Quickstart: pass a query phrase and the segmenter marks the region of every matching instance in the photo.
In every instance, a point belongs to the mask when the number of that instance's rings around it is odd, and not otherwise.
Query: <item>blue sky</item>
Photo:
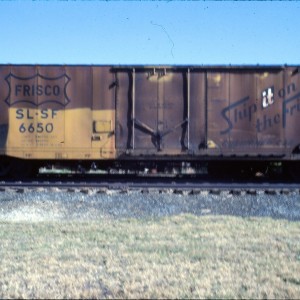
[[[164,64],[172,65],[179,64],[215,65],[263,64],[300,64],[300,2],[279,2],[253,1],[249,2],[169,1],[146,1],[142,2],[116,1],[34,1],[17,1],[9,2],[1,1],[0,6],[0,63],[25,64]]]

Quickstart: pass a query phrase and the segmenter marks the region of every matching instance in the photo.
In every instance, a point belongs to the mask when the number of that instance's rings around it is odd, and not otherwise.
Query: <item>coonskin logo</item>
[[[60,105],[64,107],[68,105],[72,101],[68,98],[66,90],[68,84],[71,80],[69,76],[65,74],[57,77],[49,77],[43,76],[38,73],[36,75],[29,77],[21,77],[10,73],[5,79],[8,85],[9,89],[8,95],[5,100],[4,100],[9,107],[21,103],[28,103],[36,107],[46,103],[55,103]]]

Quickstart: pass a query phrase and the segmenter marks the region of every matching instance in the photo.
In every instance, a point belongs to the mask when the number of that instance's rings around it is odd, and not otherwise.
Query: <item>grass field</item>
[[[300,298],[300,223],[266,218],[245,218],[218,216],[209,216],[179,215],[160,219],[101,220],[90,222],[56,222],[16,223],[12,222],[0,223],[0,255],[1,259],[0,280],[0,298]]]

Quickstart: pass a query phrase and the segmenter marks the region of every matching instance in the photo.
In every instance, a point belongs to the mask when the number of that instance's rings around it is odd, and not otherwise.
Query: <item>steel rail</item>
[[[6,188],[20,189],[25,188],[33,189],[44,188],[49,189],[53,188],[64,189],[97,189],[120,190],[156,189],[161,191],[166,190],[180,190],[185,191],[202,190],[206,190],[214,192],[231,191],[237,192],[242,191],[249,191],[266,192],[272,194],[272,190],[276,193],[284,191],[293,191],[300,192],[300,183],[280,182],[270,182],[266,181],[262,182],[239,182],[217,181],[213,182],[202,180],[192,180],[174,179],[168,178],[168,180],[159,178],[144,178],[146,179],[140,178],[137,180],[121,178],[109,179],[110,178],[101,179],[89,178],[91,179],[74,178],[76,179],[64,178],[59,179],[55,178],[51,178],[45,179],[41,178],[41,179],[29,181],[0,181],[0,188],[2,191]]]

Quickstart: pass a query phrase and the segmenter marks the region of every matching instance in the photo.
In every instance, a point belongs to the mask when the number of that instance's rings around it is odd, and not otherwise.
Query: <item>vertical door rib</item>
[[[187,83],[187,136],[187,148],[189,151],[190,137],[190,69],[188,69],[187,76],[188,74],[187,78],[188,82]]]
[[[132,134],[133,138],[132,143],[132,149],[135,149],[135,69],[133,69],[132,72],[132,104]]]

